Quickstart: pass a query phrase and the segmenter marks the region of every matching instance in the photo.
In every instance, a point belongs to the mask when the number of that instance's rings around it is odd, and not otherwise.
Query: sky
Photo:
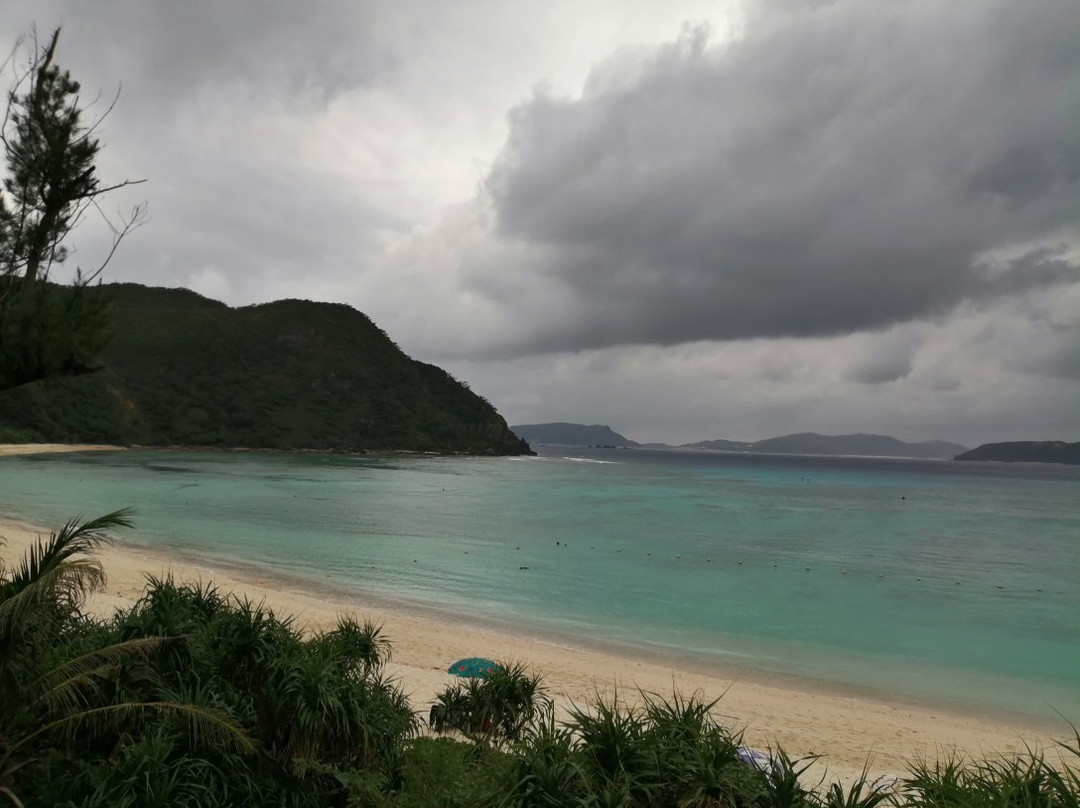
[[[291,297],[348,303],[367,314],[411,356],[444,367],[492,402],[511,424],[559,421],[606,424],[637,441],[751,440],[795,432],[890,434],[905,440],[948,439],[971,446],[1001,440],[1080,439],[1080,17],[1074,0],[787,0],[712,2],[689,0],[491,0],[367,2],[360,0],[188,0],[5,0],[0,15],[7,84],[32,38],[62,27],[58,59],[81,83],[91,116],[115,105],[100,125],[102,180],[146,179],[107,198],[104,211],[114,218],[142,202],[149,213],[105,269],[104,279],[190,289],[237,306]],[[72,237],[67,269],[96,267],[108,249],[108,230],[91,217]]]

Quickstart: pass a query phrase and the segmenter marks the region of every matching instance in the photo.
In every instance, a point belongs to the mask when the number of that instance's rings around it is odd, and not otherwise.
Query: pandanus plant
[[[529,673],[522,662],[501,665],[484,678],[473,678],[445,689],[437,698],[429,713],[429,726],[437,733],[458,732],[471,740],[499,746],[519,741],[526,731],[551,712],[552,704],[545,692],[540,675]]]
[[[175,700],[115,700],[104,686],[119,668],[160,649],[169,639],[153,635],[108,644],[66,656],[60,652],[75,621],[81,618],[86,598],[105,584],[105,575],[93,552],[110,540],[110,531],[131,526],[130,511],[125,508],[91,520],[72,519],[46,540],[38,539],[14,566],[0,558],[0,792],[11,804],[22,806],[14,786],[18,774],[32,764],[46,743],[62,742],[83,734],[116,733],[138,725],[148,713],[168,713],[186,720],[193,736],[245,753],[252,751],[253,742],[229,716],[219,710]]]

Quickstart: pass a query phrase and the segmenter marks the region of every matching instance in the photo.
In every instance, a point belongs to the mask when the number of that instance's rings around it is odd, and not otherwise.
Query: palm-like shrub
[[[504,780],[504,806],[702,806],[768,806],[771,795],[767,774],[745,763],[738,754],[740,740],[713,718],[712,710],[716,703],[675,695],[670,699],[643,693],[638,707],[621,702],[617,692],[609,702],[599,698],[586,707],[572,706],[568,720],[560,726],[552,719],[533,728],[516,748],[516,764]]]
[[[646,730],[644,744],[655,763],[656,781],[649,793],[655,804],[669,801],[688,806],[705,806],[740,802],[748,805],[762,790],[760,772],[745,765],[739,754],[741,738],[715,719],[713,712],[720,699],[705,701],[696,695],[688,698],[676,692],[669,698],[647,693],[641,693]]]
[[[392,658],[392,649],[389,640],[383,633],[381,626],[370,621],[359,623],[353,618],[347,616],[340,618],[334,629],[316,635],[314,646],[348,663],[357,675],[366,675],[375,671]]]
[[[471,740],[497,745],[506,745],[520,740],[526,730],[551,712],[552,704],[543,687],[541,676],[529,673],[523,662],[500,665],[484,678],[472,678],[446,688],[437,698],[429,713],[429,725],[436,733],[457,731]]]
[[[89,746],[107,737],[111,746],[147,721],[163,717],[182,722],[192,737],[202,736],[223,749],[233,747],[247,752],[253,749],[251,741],[231,718],[221,711],[186,702],[160,698],[123,698],[115,684],[119,671],[133,667],[146,668],[146,660],[166,643],[161,637],[149,636],[117,643],[107,630],[81,615],[84,598],[104,583],[104,572],[90,553],[109,539],[109,530],[131,525],[126,509],[89,521],[71,520],[46,540],[37,541],[14,567],[0,560],[0,794],[20,805],[15,788],[15,778],[35,774],[32,766],[38,759],[57,760],[59,748],[76,743]]]
[[[634,708],[620,702],[617,690],[610,703],[598,698],[591,707],[581,708],[576,706],[571,709],[569,726],[575,737],[587,778],[594,793],[608,795],[623,795],[627,801],[633,800],[635,804],[648,804],[648,794],[658,780],[656,750],[649,737],[647,718]]]
[[[232,805],[259,802],[300,806],[344,802],[358,781],[371,793],[389,790],[399,779],[404,741],[413,735],[417,721],[400,689],[382,673],[391,649],[379,626],[344,618],[333,629],[308,637],[261,604],[224,594],[210,584],[179,584],[170,577],[148,579],[146,592],[136,605],[104,622],[81,615],[82,598],[105,580],[100,567],[90,554],[106,537],[106,530],[129,524],[126,511],[88,522],[73,521],[30,551],[19,567],[0,566],[0,797],[19,806],[20,793],[36,804],[122,805]]]
[[[416,719],[398,685],[384,676],[381,665],[390,657],[390,646],[380,626],[343,617],[333,629],[305,638],[289,618],[279,618],[263,604],[244,598],[223,595],[211,585],[176,583],[172,578],[151,579],[144,597],[129,611],[117,616],[117,630],[124,638],[157,631],[176,638],[176,644],[165,650],[160,666],[166,682],[178,689],[198,680],[244,722],[244,726],[260,741],[265,754],[293,778],[323,777],[328,783],[332,778],[325,766],[387,769],[388,781],[393,779],[402,743],[416,731]]]
[[[1080,770],[1074,767],[1080,760],[1080,733],[1074,729],[1075,742],[1059,742],[1065,754],[1062,760],[1051,764],[1040,751],[1029,750],[1024,755],[986,760],[963,761],[954,756],[929,763],[921,760],[914,763],[900,787],[904,806],[915,808],[965,808],[969,806],[1005,806],[1019,808],[1076,808],[1080,805]]]
[[[38,540],[15,566],[0,558],[0,660],[9,660],[13,654],[24,653],[33,645],[50,642],[71,618],[78,616],[86,596],[100,588],[105,580],[104,571],[92,554],[101,544],[109,542],[109,532],[119,527],[131,527],[130,512],[126,508],[89,521],[71,520],[46,540]]]
[[[356,673],[357,660],[328,645],[315,642],[295,647],[292,654],[279,656],[270,662],[264,694],[265,703],[260,722],[268,732],[266,736],[270,749],[283,761],[314,758],[334,763],[369,767],[394,754],[398,746],[414,732],[415,720],[406,700],[393,682],[374,672]]]
[[[529,729],[522,741],[516,748],[513,765],[505,772],[500,790],[503,796],[501,804],[518,808],[560,808],[567,805],[590,805],[593,794],[592,786],[581,756],[579,742],[571,729],[556,722],[552,712],[547,717]]]
[[[406,744],[403,753],[403,774],[400,786],[385,804],[400,808],[427,808],[434,805],[443,808],[495,808],[501,801],[500,785],[508,767],[514,763],[510,753],[484,744],[466,743],[446,737],[419,737]],[[355,800],[354,805],[382,805],[376,801]]]
[[[689,805],[746,804],[761,790],[760,777],[737,757],[738,741],[711,717],[716,701],[706,702],[694,697],[688,699],[676,694],[669,700],[654,694],[640,693],[642,707],[636,708],[620,703],[617,691],[610,703],[599,700],[589,709],[573,708],[569,726],[579,738],[587,773],[594,792],[601,794],[625,794],[628,805]]]

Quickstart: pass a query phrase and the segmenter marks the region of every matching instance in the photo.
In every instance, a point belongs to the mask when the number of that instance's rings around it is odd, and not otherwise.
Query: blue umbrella
[[[448,673],[465,678],[485,678],[503,667],[498,663],[490,659],[475,657],[458,660],[447,669]]]

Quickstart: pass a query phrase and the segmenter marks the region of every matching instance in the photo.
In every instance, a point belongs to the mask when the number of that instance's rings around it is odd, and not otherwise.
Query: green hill
[[[968,461],[1032,462],[1057,463],[1076,465],[1080,464],[1080,442],[1069,443],[1061,441],[1040,441],[1038,442],[1009,442],[985,444],[957,456],[955,460]]]
[[[102,286],[110,296],[114,338],[101,357],[104,370],[90,375],[39,382],[0,394],[0,431],[11,440],[115,443],[125,445],[342,450],[400,450],[496,454],[529,453],[527,444],[515,436],[492,406],[440,368],[410,359],[365,315],[346,305],[289,300],[234,309],[185,289],[148,288],[133,283]]]

